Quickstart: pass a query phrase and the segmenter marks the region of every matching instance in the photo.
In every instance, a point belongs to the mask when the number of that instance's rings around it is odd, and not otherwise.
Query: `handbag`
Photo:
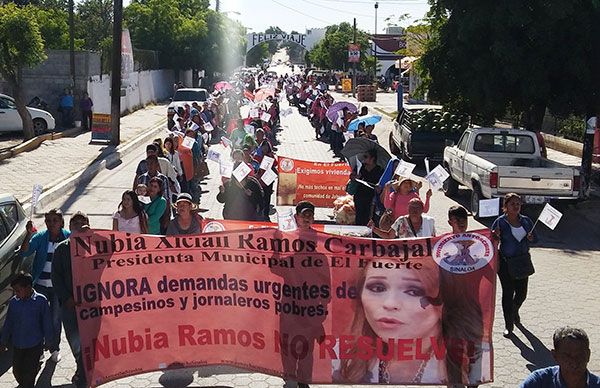
[[[530,253],[525,253],[518,255],[509,257],[505,256],[502,257],[506,262],[509,274],[512,278],[518,280],[525,279],[535,273],[535,269],[532,262]]]

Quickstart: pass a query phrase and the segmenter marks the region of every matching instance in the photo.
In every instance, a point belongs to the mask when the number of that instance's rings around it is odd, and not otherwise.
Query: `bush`
[[[572,115],[566,118],[558,120],[558,133],[565,138],[576,141],[582,142],[584,137],[585,131],[585,119],[582,117]]]

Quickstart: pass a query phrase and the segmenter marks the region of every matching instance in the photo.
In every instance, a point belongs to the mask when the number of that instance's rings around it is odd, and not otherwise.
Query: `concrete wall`
[[[121,113],[131,112],[145,106],[150,103],[168,99],[173,95],[173,86],[176,81],[176,79],[173,71],[164,69],[129,73],[129,84],[126,88],[125,96],[121,96]],[[110,97],[111,77],[108,75],[91,77],[87,84],[87,89],[90,96],[94,103],[94,111],[97,113],[110,113]],[[191,71],[180,72],[180,77],[186,86],[191,85]]]
[[[23,84],[26,98],[26,102],[37,96],[44,100],[48,105],[48,109],[57,119],[58,98],[64,89],[72,86],[72,79],[70,73],[70,59],[68,50],[50,50],[46,52],[48,59],[36,67],[23,69]],[[74,91],[76,95],[76,102],[77,104],[79,94],[85,90],[88,80],[91,76],[99,74],[101,69],[100,54],[96,52],[84,51],[77,51],[75,54],[75,86]],[[15,95],[9,86],[8,83],[0,79],[0,92],[11,95]]]

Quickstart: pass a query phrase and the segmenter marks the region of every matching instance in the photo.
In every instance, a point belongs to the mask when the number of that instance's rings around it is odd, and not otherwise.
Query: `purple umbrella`
[[[352,113],[357,112],[357,107],[353,104],[349,102],[343,101],[339,102],[337,102],[330,106],[326,113],[327,118],[332,122],[335,122],[338,118],[338,112],[342,111],[343,108],[348,108],[348,110]]]

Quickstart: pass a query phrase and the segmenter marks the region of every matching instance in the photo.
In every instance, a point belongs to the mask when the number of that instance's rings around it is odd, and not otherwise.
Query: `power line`
[[[381,4],[396,5],[409,5],[428,4],[428,0],[393,0],[387,1],[379,0]],[[372,1],[350,0],[319,0],[321,1],[337,3],[344,3],[361,4],[372,5],[375,3]]]
[[[306,0],[301,0],[309,4],[313,5],[327,9],[342,13],[349,14],[354,16],[367,17],[372,19],[375,17],[372,15],[366,15],[364,14],[347,11],[331,7],[326,6],[319,4]]]
[[[271,0],[275,3],[283,7],[302,15],[313,19],[326,24],[329,24],[330,22],[313,16],[313,15],[308,14],[283,4],[276,0]]]

